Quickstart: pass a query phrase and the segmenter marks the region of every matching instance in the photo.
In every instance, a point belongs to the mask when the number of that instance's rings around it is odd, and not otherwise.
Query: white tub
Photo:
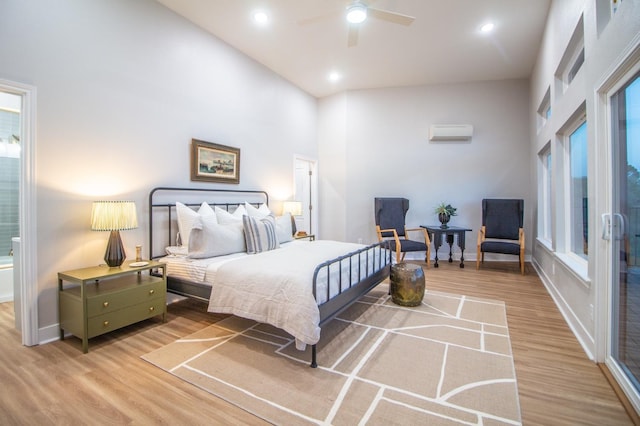
[[[13,268],[12,266],[8,267],[4,267],[0,266],[0,303],[5,302],[13,301],[14,299],[13,292],[14,294]]]

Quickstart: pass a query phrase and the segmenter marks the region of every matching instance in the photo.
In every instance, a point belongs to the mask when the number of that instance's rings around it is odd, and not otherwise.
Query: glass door
[[[640,73],[636,75],[612,97],[613,177],[613,211],[610,220],[611,233],[610,237],[613,257],[609,341],[608,359],[623,376],[626,382],[623,387],[637,395],[640,391]]]

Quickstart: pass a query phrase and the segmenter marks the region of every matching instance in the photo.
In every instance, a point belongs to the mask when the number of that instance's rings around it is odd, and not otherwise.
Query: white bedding
[[[286,331],[296,338],[296,347],[303,350],[306,344],[316,344],[320,338],[319,315],[318,304],[323,302],[322,298],[316,302],[312,293],[313,272],[318,264],[366,246],[356,244],[331,241],[315,241],[315,242],[291,245],[282,248],[240,258],[225,263],[217,268],[216,277],[213,284],[208,311],[219,313],[230,313],[242,317],[273,325]]]
[[[240,253],[208,259],[190,259],[179,256],[169,256],[162,259],[169,264],[167,274],[209,284],[212,288],[208,311],[219,313],[228,313],[270,324],[287,331],[296,338],[296,347],[301,350],[308,344],[315,344],[319,340],[320,334],[318,305],[326,301],[327,283],[330,287],[330,298],[339,293],[338,279],[341,274],[343,286],[349,283],[353,284],[378,269],[370,255],[368,264],[364,252],[360,262],[343,262],[342,268],[335,266],[331,268],[329,280],[325,267],[318,276],[317,301],[313,295],[313,274],[316,267],[324,262],[365,247],[359,244],[320,240],[312,242],[296,241],[284,244],[278,249],[251,255]]]

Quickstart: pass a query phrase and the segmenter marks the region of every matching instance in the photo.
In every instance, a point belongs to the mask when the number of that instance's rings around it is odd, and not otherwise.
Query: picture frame
[[[196,139],[192,139],[191,154],[191,180],[235,184],[239,184],[240,178],[240,149],[232,147],[200,140]]]

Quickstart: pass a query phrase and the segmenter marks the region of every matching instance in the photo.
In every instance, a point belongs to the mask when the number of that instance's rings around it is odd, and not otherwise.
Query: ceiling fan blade
[[[348,47],[353,47],[357,45],[358,43],[359,28],[358,25],[350,25],[349,27],[348,40]]]
[[[368,14],[378,19],[385,20],[394,23],[409,26],[415,19],[414,17],[394,12],[368,7]]]
[[[313,17],[303,19],[296,21],[298,25],[302,26],[314,24],[334,18],[338,18],[341,14],[341,11],[337,10],[332,12]]]

